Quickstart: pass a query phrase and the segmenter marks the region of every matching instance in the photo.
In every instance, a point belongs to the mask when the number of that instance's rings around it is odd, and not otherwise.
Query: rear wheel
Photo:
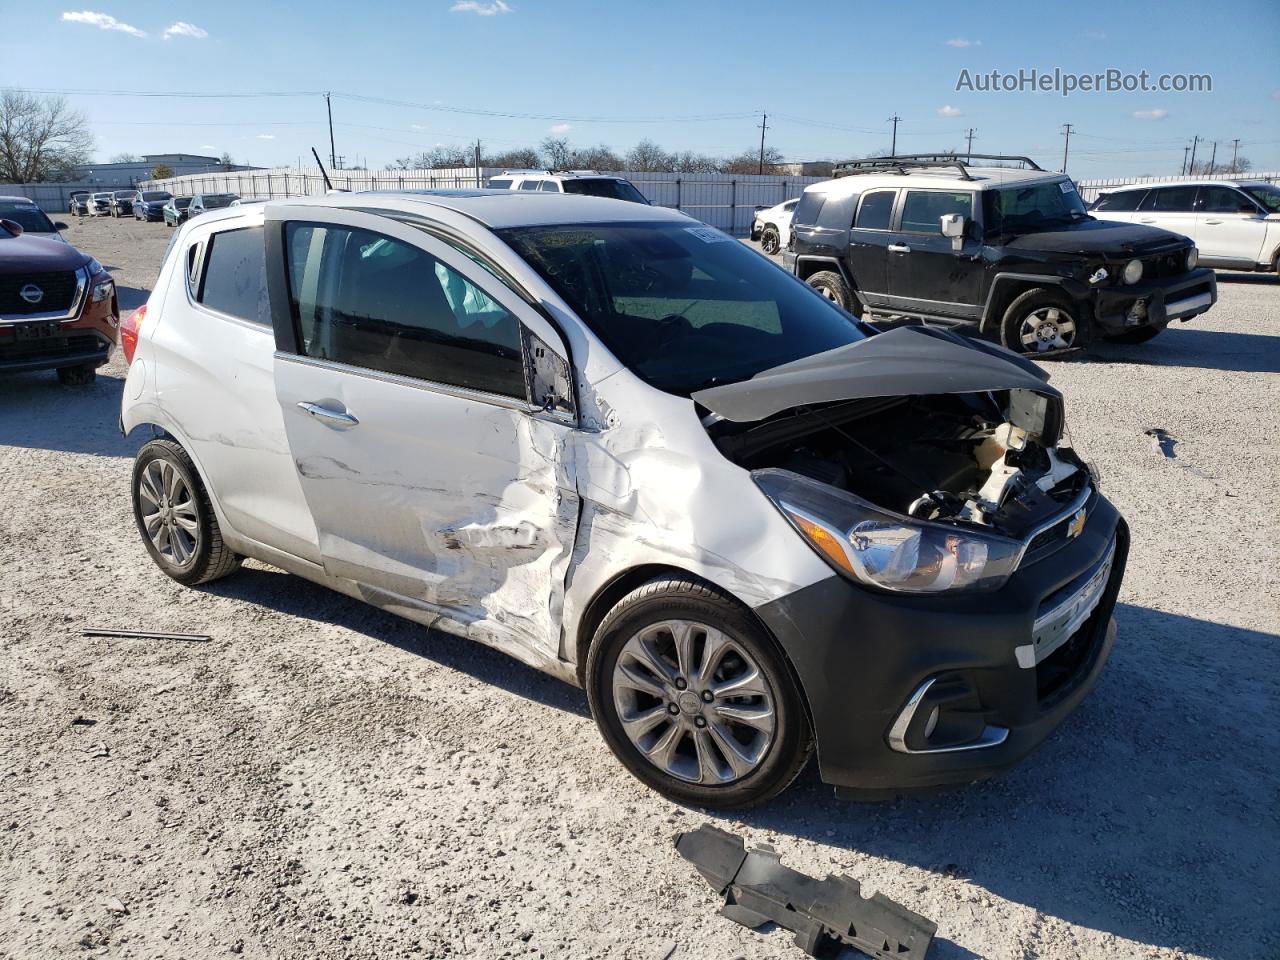
[[[771,256],[776,255],[781,248],[780,237],[777,227],[768,224],[763,230],[760,241],[763,252]]]
[[[82,386],[92,384],[96,379],[96,367],[92,364],[83,364],[74,366],[58,368],[56,372],[60,383],[71,386]]]
[[[1000,329],[1001,344],[1013,351],[1033,355],[1085,346],[1086,333],[1076,308],[1066,296],[1056,291],[1044,288],[1034,288],[1015,298],[1005,312]]]
[[[1166,328],[1154,326],[1144,326],[1114,334],[1106,335],[1105,339],[1111,342],[1126,344],[1139,344],[1149,341],[1162,332]]]
[[[163,572],[184,585],[195,585],[223,577],[237,570],[241,561],[223,541],[218,523],[206,491],[188,454],[177,442],[158,438],[144,445],[136,456],[132,479],[132,499],[136,524],[149,553]]]
[[[822,271],[812,274],[806,282],[826,298],[847,310],[852,310],[853,297],[844,279],[839,273],[832,271]]]
[[[813,740],[799,690],[781,653],[746,608],[706,583],[665,575],[645,583],[622,599],[596,630],[586,667],[587,690],[592,712],[607,744],[630,772],[647,785],[676,802],[716,808],[744,807],[775,797],[795,779],[812,753]]]

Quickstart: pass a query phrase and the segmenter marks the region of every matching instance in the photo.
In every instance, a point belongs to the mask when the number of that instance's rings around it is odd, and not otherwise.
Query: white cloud
[[[203,144],[205,145],[200,145],[199,149],[206,149],[210,150],[217,149],[216,145],[207,144]]]
[[[946,117],[958,117],[963,116],[963,111],[958,108],[951,105],[944,105],[935,111],[940,115]]]
[[[1131,117],[1138,119],[1160,120],[1168,117],[1168,111],[1163,108],[1153,108],[1155,109],[1134,111]]]
[[[99,29],[123,32],[139,38],[145,37],[146,33],[107,14],[88,10],[78,12],[70,11],[61,13],[61,21],[83,23],[101,28]]]
[[[172,37],[188,37],[196,39],[203,39],[208,37],[207,31],[193,24],[182,21],[177,21],[164,30],[163,35],[165,39]]]
[[[275,135],[271,134],[261,133],[257,134],[255,138],[261,140],[275,140]]]
[[[568,123],[559,123],[553,125],[549,128],[549,132],[553,134],[564,134],[568,132],[572,129],[572,124]]]
[[[982,46],[982,41],[973,41],[963,38],[953,38],[945,41],[946,45],[958,48],[967,48],[973,46]]]
[[[450,7],[451,12],[475,13],[480,16],[486,17],[513,12],[512,8],[503,0],[492,0],[492,2],[479,2],[479,0],[459,0]]]

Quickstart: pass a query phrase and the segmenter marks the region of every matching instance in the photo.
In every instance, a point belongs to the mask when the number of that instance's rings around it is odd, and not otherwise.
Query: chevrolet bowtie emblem
[[[1067,529],[1067,539],[1073,539],[1079,536],[1083,531],[1087,521],[1087,510],[1081,507],[1070,519]]]

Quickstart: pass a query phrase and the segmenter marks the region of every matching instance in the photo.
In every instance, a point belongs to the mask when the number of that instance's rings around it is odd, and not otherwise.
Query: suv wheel
[[[619,601],[597,629],[586,664],[587,691],[592,713],[609,747],[635,777],[675,802],[714,808],[743,807],[770,799],[787,787],[801,771],[812,751],[813,739],[797,685],[775,644],[744,607],[713,587],[695,580],[663,575],[642,585]]]
[[[851,305],[853,298],[844,278],[838,273],[833,271],[822,271],[811,275],[806,282],[828,299],[847,310],[851,310]]]
[[[765,227],[761,235],[760,241],[763,252],[770,256],[776,255],[781,248],[780,237],[779,232],[775,226],[771,225]]]
[[[70,386],[82,386],[92,384],[96,379],[96,367],[92,364],[83,364],[74,366],[57,368],[56,372],[60,383]]]
[[[190,458],[180,445],[169,439],[156,439],[145,444],[137,454],[132,475],[132,500],[136,524],[148,551],[161,570],[175,580],[186,585],[196,585],[228,575],[238,569],[241,560],[224,542],[206,491]]]
[[[1085,330],[1079,318],[1077,309],[1066,296],[1056,291],[1044,288],[1034,288],[1015,298],[1005,312],[1000,329],[1001,343],[1007,348],[1016,352],[1034,354],[1085,346]]]

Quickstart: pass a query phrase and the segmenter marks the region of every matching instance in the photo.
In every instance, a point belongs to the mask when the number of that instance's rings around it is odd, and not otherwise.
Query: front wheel
[[[846,310],[851,310],[853,297],[844,279],[839,273],[832,271],[820,271],[812,275],[807,279],[807,283],[829,300]]]
[[[194,585],[214,580],[234,572],[240,566],[240,559],[224,542],[207,493],[189,456],[179,444],[169,439],[156,439],[145,444],[137,454],[132,475],[132,500],[136,524],[149,554],[163,572],[181,584]]]
[[[1001,344],[1012,351],[1032,355],[1081,347],[1085,346],[1086,332],[1077,308],[1063,293],[1044,288],[1034,288],[1015,298],[1005,312],[1000,329]]]
[[[813,739],[798,687],[782,654],[746,608],[708,584],[685,578],[665,576],[652,579],[624,597],[597,628],[586,664],[587,691],[592,713],[607,744],[628,770],[648,786],[676,802],[713,808],[745,807],[775,797],[795,779],[812,753]]]
[[[769,256],[773,256],[777,254],[781,248],[781,243],[778,229],[772,225],[768,225],[762,232],[760,241],[763,252]]]

